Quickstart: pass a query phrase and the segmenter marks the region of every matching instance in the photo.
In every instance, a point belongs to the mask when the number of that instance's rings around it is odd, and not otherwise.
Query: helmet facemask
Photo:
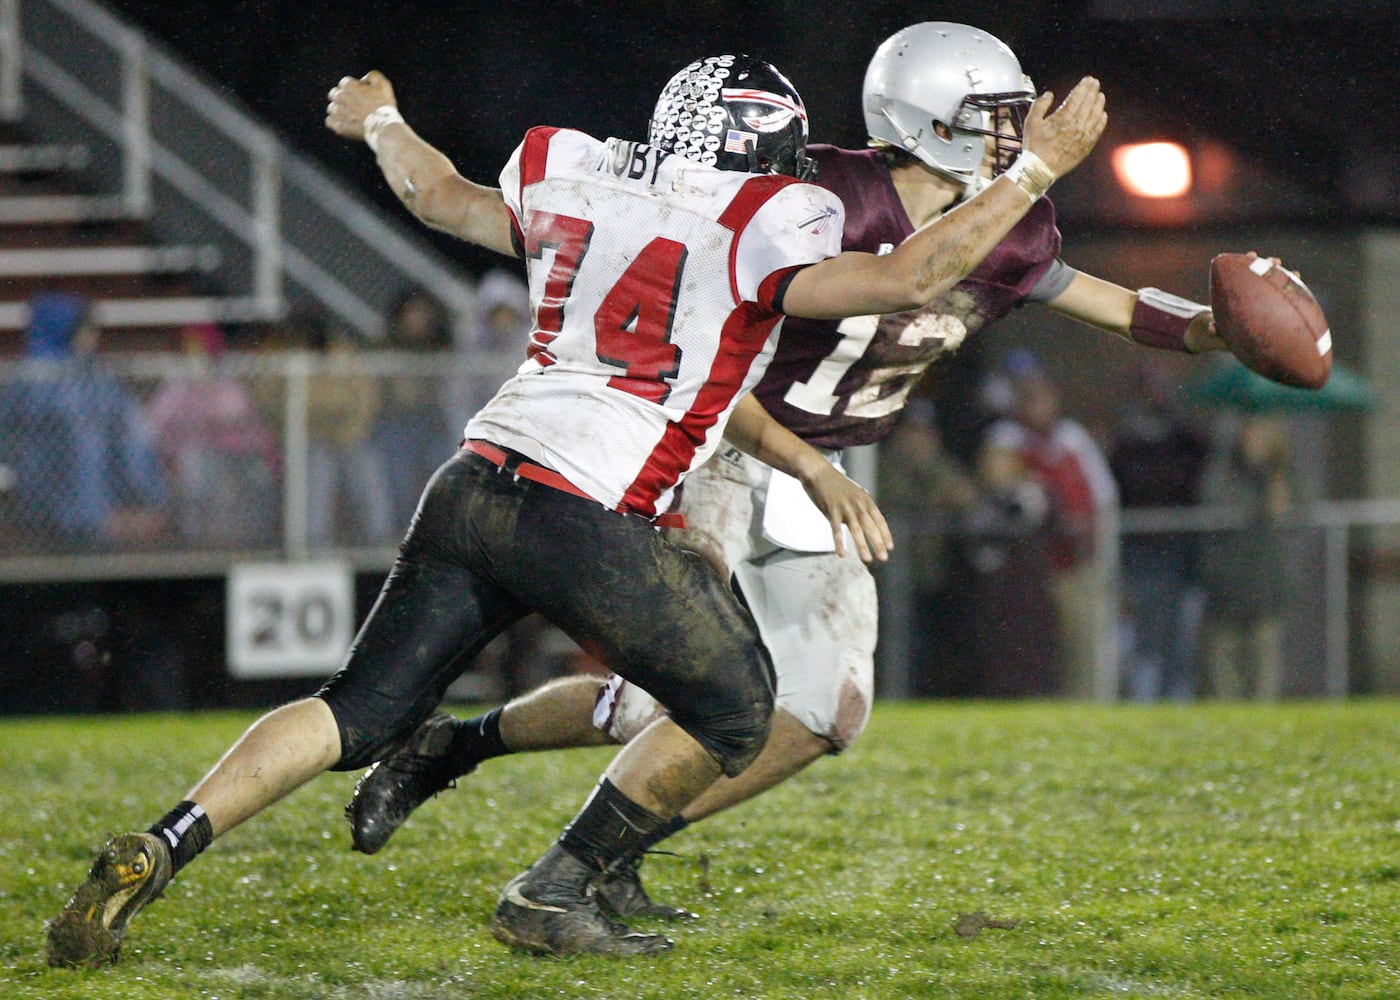
[[[1028,92],[1007,92],[992,94],[970,94],[965,97],[958,114],[957,130],[979,134],[991,139],[993,144],[992,179],[1006,171],[1020,154],[1024,144],[1024,126],[1027,113],[1034,99]],[[972,124],[981,122],[981,127]]]

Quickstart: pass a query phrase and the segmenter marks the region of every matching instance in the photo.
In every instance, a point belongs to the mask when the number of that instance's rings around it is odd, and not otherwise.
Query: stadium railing
[[[472,284],[408,227],[389,222],[346,185],[287,148],[274,133],[119,16],[91,0],[0,0],[0,120],[18,124],[42,142],[86,146],[92,153],[84,175],[101,193],[69,197],[67,206],[81,219],[121,218],[146,220],[164,238],[218,248],[217,291],[205,296],[138,302],[123,300],[97,304],[96,317],[106,327],[277,321],[291,308],[319,308],[371,341],[383,336],[388,308],[404,289],[428,286],[461,322],[467,322],[473,303]],[[0,303],[0,327],[22,329],[27,312],[23,303]]]
[[[455,451],[465,420],[513,370],[519,358],[478,354],[469,357],[363,350],[342,357],[302,351],[258,353],[230,351],[214,364],[158,352],[99,355],[93,366],[118,388],[83,381],[86,368],[8,360],[0,368],[0,583],[220,575],[250,557],[295,560],[331,553],[364,570],[386,570],[412,510],[375,508],[370,517],[361,507],[394,488],[387,479],[403,468],[416,479],[397,490],[412,504],[432,468]],[[163,526],[141,537],[96,534],[72,513],[75,505],[96,502],[76,495],[75,465],[85,447],[80,441],[100,442],[101,469],[86,468],[86,490],[111,488],[105,505],[122,509],[156,508]],[[161,499],[153,505],[137,474],[152,454],[160,461]],[[130,403],[122,418],[133,426],[115,429],[98,426],[112,417],[117,395]],[[68,383],[85,396],[69,406],[83,420],[69,421],[63,394]],[[99,475],[106,485],[94,488],[90,477]]]
[[[454,451],[467,416],[491,395],[518,362],[516,355],[428,355],[363,349],[346,357],[300,351],[228,352],[214,365],[168,353],[102,354],[97,361],[133,402],[131,419],[159,458],[163,485],[160,528],[140,538],[99,537],[71,529],[57,513],[80,503],[64,464],[73,461],[71,448],[54,445],[55,427],[36,425],[47,410],[30,402],[12,407],[10,398],[63,378],[62,371],[9,360],[0,369],[0,584],[226,576],[236,566],[250,562],[298,563],[323,558],[343,560],[359,572],[387,572],[414,502],[431,469]],[[1281,529],[1279,544],[1289,551],[1296,596],[1289,609],[1294,656],[1309,663],[1300,693],[1337,697],[1353,692],[1353,663],[1369,639],[1356,630],[1366,624],[1370,587],[1385,585],[1395,576],[1392,553],[1400,552],[1400,500],[1331,500],[1304,504]],[[917,613],[903,556],[915,531],[957,531],[945,520],[891,518],[898,543],[889,565],[881,568],[881,694],[901,698],[910,692],[908,620]],[[1244,512],[1219,506],[1126,511],[1104,522],[1100,549],[1111,561],[1124,535],[1181,532],[1201,535],[1240,527]],[[362,508],[367,491],[390,491],[389,459],[403,460],[418,452],[398,508],[370,517]],[[1104,636],[1104,661],[1094,698],[1106,702],[1121,696],[1115,636]],[[140,505],[128,479],[118,474],[113,505]],[[189,400],[221,400],[224,423],[190,408]],[[181,419],[163,427],[162,407],[176,406]],[[1116,573],[1104,598],[1117,605]],[[405,429],[403,418],[412,410],[422,419]],[[117,464],[133,460],[113,451]]]

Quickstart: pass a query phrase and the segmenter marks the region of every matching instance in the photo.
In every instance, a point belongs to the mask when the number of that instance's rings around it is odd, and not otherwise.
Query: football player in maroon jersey
[[[1179,351],[1221,350],[1208,308],[1153,289],[1128,290],[1063,263],[1053,204],[1043,197],[965,278],[921,308],[899,313],[824,320],[788,319],[772,363],[750,397],[740,403],[725,435],[731,443],[687,480],[680,504],[688,525],[677,541],[707,557],[744,596],[775,663],[778,701],[767,746],[756,762],[736,778],[722,778],[648,838],[648,847],[693,822],[762,793],[826,754],[839,753],[859,736],[867,721],[874,689],[873,657],[877,634],[875,582],[862,562],[847,557],[839,522],[822,514],[807,497],[819,468],[839,465],[842,449],[879,442],[894,426],[911,390],[938,356],[1025,302],[1035,302],[1143,345]],[[881,45],[867,69],[863,98],[870,149],[809,145],[818,183],[839,194],[847,210],[842,249],[885,255],[933,220],[956,218],[952,211],[1008,169],[1021,150],[1022,122],[1036,95],[1013,52],[987,32],[964,25],[931,21],[901,30]],[[627,741],[665,710],[624,679],[563,678],[474,720],[433,715],[402,750],[363,776],[347,809],[356,848],[377,851],[414,808],[489,757],[514,752]],[[637,878],[640,853],[596,884],[600,899],[618,916],[682,917],[686,910],[651,903]],[[852,533],[850,538],[864,561],[884,556],[880,538]],[[762,445],[772,464],[752,456]]]
[[[383,75],[344,79],[331,91],[327,127],[369,145],[394,193],[423,222],[526,262],[536,323],[522,367],[466,425],[464,446],[429,481],[392,572],[340,670],[317,694],[264,714],[174,808],[146,831],[114,836],[49,929],[49,963],[86,966],[115,958],[130,919],[211,842],[326,769],[360,769],[413,737],[449,685],[493,636],[532,611],[539,611],[615,670],[673,707],[623,748],[557,842],[501,893],[490,927],[498,940],[535,953],[650,954],[672,946],[664,935],[633,933],[603,913],[592,883],[636,857],[664,824],[722,776],[738,777],[766,746],[773,710],[771,663],[752,620],[723,579],[655,529],[682,479],[715,452],[733,409],[763,374],[785,316],[832,317],[916,308],[959,278],[1034,206],[1052,182],[1087,156],[1107,123],[1098,82],[1086,77],[1052,114],[1052,95],[1038,97],[1027,114],[1027,145],[1007,171],[961,210],[956,224],[935,223],[886,256],[839,252],[844,210],[835,194],[808,183],[806,110],[788,80],[761,59],[725,55],[698,60],[677,73],[660,95],[647,144],[546,127],[531,128],[492,188],[470,182],[406,124]],[[871,501],[829,466],[799,469],[761,435],[750,444],[764,458],[803,476],[829,517],[878,550],[889,541]]]

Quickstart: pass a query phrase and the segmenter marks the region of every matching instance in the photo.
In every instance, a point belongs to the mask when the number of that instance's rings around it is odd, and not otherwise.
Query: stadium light
[[[1121,186],[1130,193],[1141,197],[1159,199],[1179,197],[1191,191],[1193,180],[1191,157],[1182,145],[1172,142],[1160,141],[1119,146],[1113,152],[1112,161],[1115,174]]]

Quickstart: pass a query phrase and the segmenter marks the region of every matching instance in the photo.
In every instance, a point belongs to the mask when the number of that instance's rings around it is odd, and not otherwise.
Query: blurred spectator
[[[380,381],[365,370],[357,341],[348,332],[332,326],[321,317],[303,319],[311,348],[321,354],[322,365],[307,381],[308,462],[308,542],[314,549],[333,545],[344,536],[336,527],[341,524],[350,533],[344,544],[352,546],[392,544],[408,524],[395,522],[390,497],[389,477],[384,456],[370,439],[383,401]]]
[[[482,278],[477,290],[477,313],[478,321],[471,346],[480,351],[512,355],[523,361],[532,325],[528,288],[521,274],[497,268],[489,272]]]
[[[467,421],[517,369],[525,359],[532,325],[528,288],[522,276],[500,268],[487,273],[478,283],[474,321],[468,328],[458,331],[459,336],[454,345],[456,363],[447,388],[447,407],[455,430],[459,430]]]
[[[183,540],[199,546],[240,547],[271,544],[280,518],[278,477],[280,458],[278,437],[263,424],[247,387],[221,369],[226,340],[222,329],[211,324],[184,326],[178,337],[188,367],[185,373],[166,382],[152,398],[147,407],[161,458],[175,490],[175,523]]]
[[[997,469],[1012,467],[1004,460],[988,461],[999,452],[1016,458],[1044,489],[1050,502],[1051,522],[1048,555],[1054,599],[1063,647],[1064,693],[1077,699],[1117,695],[1109,689],[1115,670],[1117,614],[1112,599],[1113,566],[1100,550],[1100,532],[1118,502],[1117,490],[1101,449],[1081,424],[1062,416],[1059,392],[1036,355],[1026,349],[1014,349],[1004,358],[999,372],[1009,393],[1010,412],[988,429],[979,465],[995,478]]]
[[[1202,594],[1196,578],[1197,536],[1191,532],[1124,533],[1120,550],[1124,627],[1125,683],[1127,696],[1137,701],[1190,700],[1196,692],[1194,668]],[[1187,418],[1164,374],[1146,363],[1138,372],[1110,450],[1109,461],[1125,509],[1184,507],[1198,503],[1201,476],[1209,448],[1206,438]]]
[[[326,321],[320,313],[298,308],[279,321],[250,328],[251,335],[245,342],[250,348],[251,371],[247,381],[248,390],[261,423],[272,431],[285,448],[288,427],[289,377],[288,359],[298,353],[313,360],[324,352],[326,337]],[[290,476],[290,470],[284,469],[283,473]]]
[[[0,395],[0,462],[11,470],[15,526],[41,545],[69,550],[102,550],[149,544],[159,538],[166,526],[167,489],[141,402],[128,386],[104,368],[95,355],[100,333],[89,317],[88,302],[77,295],[44,293],[31,300],[25,360]]]
[[[1203,503],[1235,507],[1247,517],[1244,528],[1210,534],[1202,543],[1201,574],[1207,592],[1203,640],[1206,675],[1213,696],[1229,699],[1248,697],[1274,701],[1282,694],[1282,614],[1288,599],[1286,547],[1280,524],[1293,508],[1289,476],[1289,440],[1284,417],[1258,414],[1243,417],[1236,435],[1213,456],[1202,485]]]
[[[1004,448],[983,448],[978,454],[975,472],[976,500],[963,513],[956,560],[953,565],[954,621],[960,647],[968,651],[961,685],[951,693],[990,697],[1021,697],[1059,693],[1063,687],[1061,627],[1050,587],[1049,549],[1051,509],[1046,490],[1017,451]]]
[[[441,365],[431,372],[414,370],[384,378],[382,402],[373,432],[374,443],[382,455],[389,486],[392,522],[405,529],[417,506],[422,491],[433,472],[455,450],[460,438],[451,429],[458,420],[449,418],[442,404]],[[384,348],[410,363],[436,354],[445,359],[452,340],[444,307],[425,291],[416,289],[402,295],[392,312]]]
[[[31,301],[26,358],[0,394],[0,461],[13,471],[13,516],[27,540],[49,550],[88,553],[143,547],[163,538],[168,495],[149,422],[137,394],[102,364],[96,352],[101,333],[90,319],[88,301],[72,294],[39,294]],[[27,675],[28,684],[39,691],[34,709],[88,711],[116,708],[173,709],[187,705],[183,650],[151,603],[123,584],[73,584],[27,587],[7,633],[44,676]]]
[[[900,645],[909,659],[910,694],[919,698],[959,693],[950,687],[953,676],[962,672],[952,664],[962,647],[954,631],[954,609],[967,595],[957,594],[949,587],[951,551],[950,537],[956,515],[974,502],[977,493],[969,475],[943,447],[931,401],[913,398],[904,408],[898,424],[880,446],[878,476],[880,503],[898,542],[880,590],[890,603],[899,602],[896,614],[904,631]],[[888,570],[900,568],[898,594]]]

